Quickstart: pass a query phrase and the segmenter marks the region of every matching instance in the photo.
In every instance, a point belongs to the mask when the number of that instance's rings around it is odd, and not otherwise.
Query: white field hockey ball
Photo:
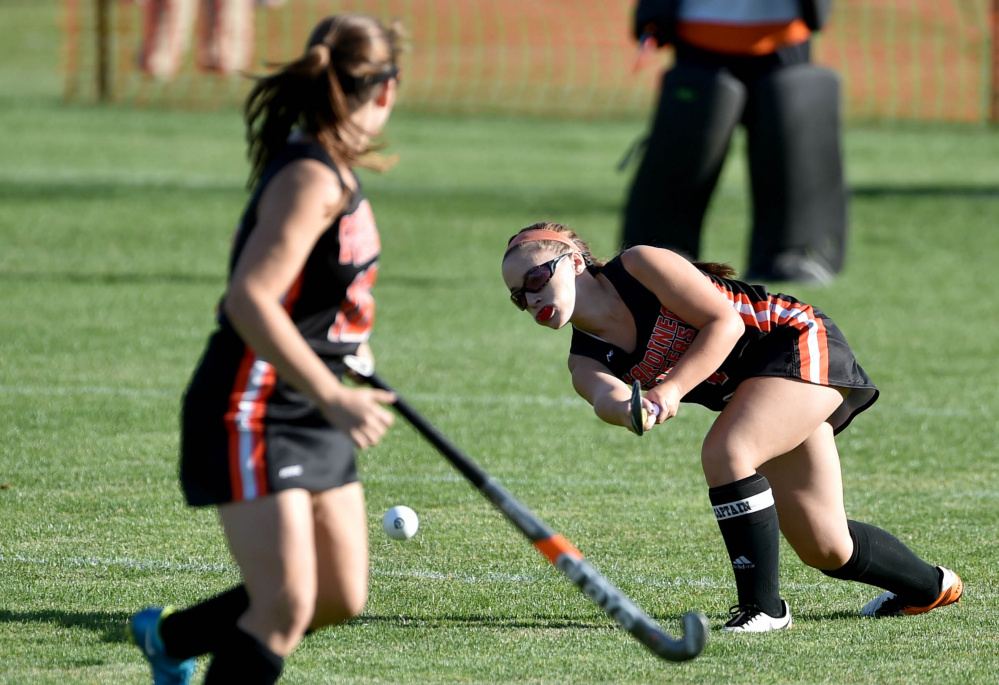
[[[382,523],[385,533],[391,538],[397,540],[406,540],[412,538],[418,530],[419,524],[419,520],[415,511],[408,507],[403,505],[393,507],[384,515]]]

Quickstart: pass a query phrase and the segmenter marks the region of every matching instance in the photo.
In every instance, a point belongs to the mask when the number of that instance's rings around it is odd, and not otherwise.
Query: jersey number
[[[368,340],[374,321],[375,305],[371,290],[377,277],[377,263],[365,270],[359,272],[349,287],[333,322],[328,331],[327,337],[331,342],[362,343]]]

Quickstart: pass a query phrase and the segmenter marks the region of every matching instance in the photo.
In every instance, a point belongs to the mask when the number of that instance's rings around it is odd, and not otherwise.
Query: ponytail
[[[737,276],[737,271],[727,264],[715,262],[710,262],[694,261],[693,265],[702,271],[716,276],[722,278],[731,279]]]
[[[366,133],[350,120],[351,111],[374,97],[376,85],[398,76],[397,62],[404,33],[399,23],[387,29],[376,19],[366,14],[348,13],[328,17],[315,26],[303,56],[291,62],[267,65],[278,69],[272,74],[258,78],[245,103],[244,116],[251,169],[247,185],[252,188],[260,179],[264,170],[284,146],[293,130],[298,128],[315,137],[334,160],[346,166],[360,165],[382,171],[393,163],[369,154],[379,146],[371,145],[359,151],[347,142]]]

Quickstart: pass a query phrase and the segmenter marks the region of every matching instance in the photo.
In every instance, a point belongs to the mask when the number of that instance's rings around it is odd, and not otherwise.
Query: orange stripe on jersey
[[[775,323],[779,325],[788,325],[799,330],[797,345],[800,359],[800,378],[813,383],[828,385],[828,342],[824,323],[815,313],[811,306],[800,302],[793,302],[776,297],[771,297],[772,309]]]
[[[238,413],[239,399],[241,395],[241,389],[245,388],[253,362],[253,356],[247,348],[240,364],[234,381],[233,390],[230,394],[229,409],[223,417],[223,421],[229,437],[228,446],[230,481],[234,501],[242,501],[242,477],[240,469],[239,448],[239,433],[235,419]]]
[[[829,385],[829,361],[830,355],[826,328],[823,320],[819,317],[815,317],[816,327],[816,341],[820,351],[819,382],[823,385]]]
[[[264,435],[264,421],[268,399],[273,391],[276,378],[273,368],[270,364],[257,358],[251,349],[246,348],[230,393],[229,408],[223,419],[229,438],[228,449],[230,474],[233,502],[253,499],[267,494],[269,490],[266,468],[266,443]]]
[[[229,408],[223,419],[229,438],[228,448],[230,477],[233,501],[241,501],[265,495],[270,491],[266,468],[266,445],[264,420],[266,416],[267,404],[275,386],[276,376],[272,365],[258,358],[250,348],[246,347],[230,393]],[[282,305],[290,316],[301,293],[304,276],[304,268],[282,299]]]
[[[254,442],[252,454],[253,472],[256,484],[257,497],[265,495],[269,492],[269,484],[266,469],[266,442],[264,434],[264,420],[266,415],[267,403],[274,389],[276,377],[273,367],[268,363],[258,359],[254,367],[263,366],[259,394],[254,404],[253,421],[254,428]]]
[[[745,293],[733,290],[729,288],[721,282],[716,281],[705,274],[709,280],[724,297],[734,304],[734,309],[739,313],[745,325],[766,332],[771,331],[771,323],[770,302],[766,300],[752,301]]]
[[[566,554],[575,559],[582,559],[582,554],[569,542],[561,535],[557,534],[549,538],[536,541],[532,544],[554,565],[560,555]]]
[[[304,280],[305,270],[304,267],[294,282],[282,299],[282,304],[285,310],[289,315],[293,312],[294,306],[301,293]]]
[[[751,300],[746,293],[732,289],[722,281],[716,280],[705,274],[722,295],[726,297],[740,315],[745,325],[768,333],[779,327],[792,327],[799,331],[797,344],[801,368],[799,374],[802,379],[816,384],[829,385],[829,367],[827,331],[823,321],[808,304],[771,295],[767,299]]]
[[[730,24],[711,22],[685,21],[678,22],[676,29],[677,37],[683,42],[695,47],[724,54],[744,56],[755,56],[771,54],[777,51],[780,47],[799,44],[809,39],[811,33],[804,21],[799,18],[789,22],[754,24]]]

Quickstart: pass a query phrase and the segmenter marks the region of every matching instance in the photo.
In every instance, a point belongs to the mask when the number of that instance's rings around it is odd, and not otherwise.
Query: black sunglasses
[[[349,75],[345,75],[339,76],[341,87],[345,94],[353,93],[370,86],[388,81],[394,78],[401,83],[400,72],[398,66],[392,66],[388,70],[378,73],[358,77]]]
[[[558,262],[563,258],[572,254],[572,251],[561,255],[549,261],[531,268],[526,274],[521,288],[512,291],[510,297],[513,304],[523,311],[527,309],[526,293],[536,293],[545,287],[554,275]]]

